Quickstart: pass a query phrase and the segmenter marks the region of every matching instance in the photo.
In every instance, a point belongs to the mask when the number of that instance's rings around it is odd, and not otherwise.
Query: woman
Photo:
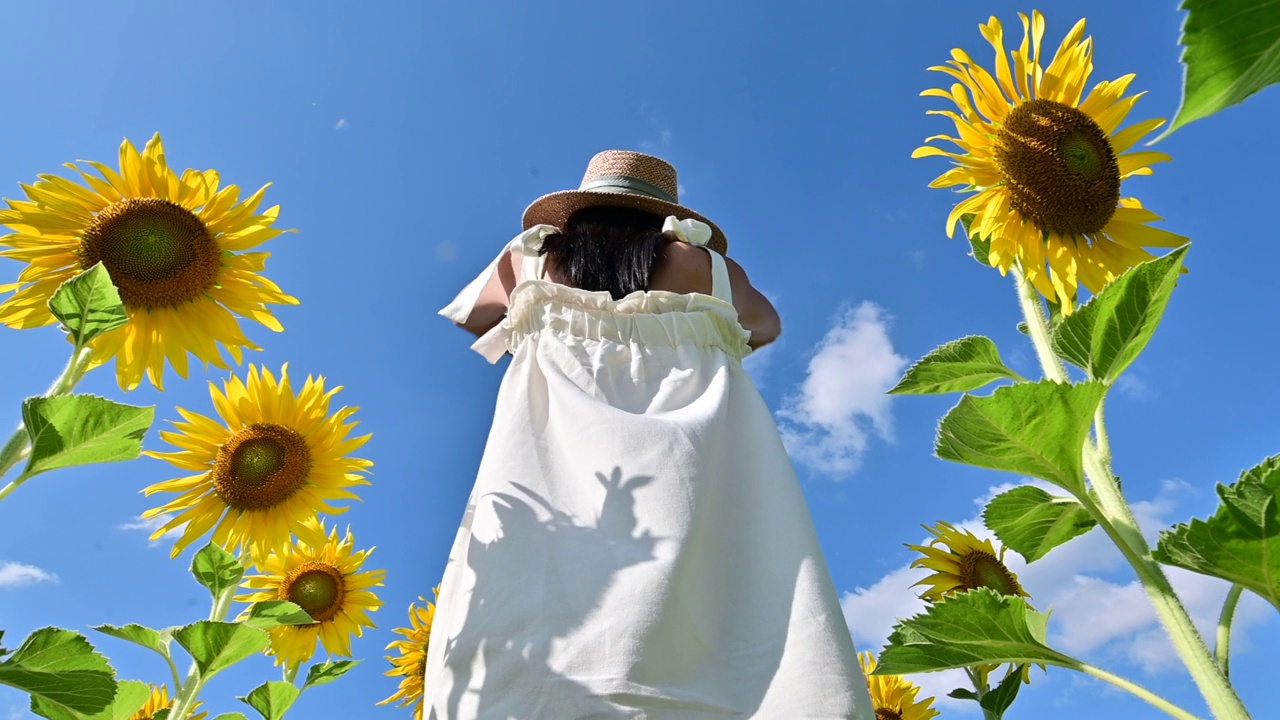
[[[724,257],[728,243],[717,225],[678,203],[675,169],[654,156],[608,150],[593,157],[580,188],[539,197],[524,213],[524,232],[441,313],[480,337],[472,347],[494,362],[507,351],[513,355],[498,394],[495,416],[475,485],[445,572],[431,634],[425,677],[428,717],[444,719],[705,718],[874,718],[850,637],[794,474],[769,412],[740,363],[746,354],[779,336],[778,314],[736,263]]]

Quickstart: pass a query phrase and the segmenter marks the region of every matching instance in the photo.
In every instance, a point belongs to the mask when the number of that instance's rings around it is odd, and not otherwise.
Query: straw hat
[[[591,160],[578,190],[559,191],[542,196],[531,203],[523,214],[523,229],[528,229],[539,224],[549,224],[560,228],[574,212],[588,207],[613,206],[640,209],[661,216],[675,215],[680,219],[693,218],[709,225],[713,235],[707,246],[723,255],[727,253],[727,239],[717,225],[698,213],[679,204],[676,170],[672,165],[656,157],[632,151],[608,150],[596,154]]]

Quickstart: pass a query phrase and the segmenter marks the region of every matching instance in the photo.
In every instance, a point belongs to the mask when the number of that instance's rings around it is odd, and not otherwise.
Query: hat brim
[[[673,215],[680,219],[692,218],[707,224],[711,228],[712,236],[707,246],[722,255],[727,255],[728,240],[717,225],[699,213],[681,205],[642,195],[620,192],[566,190],[548,194],[534,200],[526,209],[523,215],[522,224],[525,230],[540,224],[547,224],[562,228],[572,214],[585,208],[599,206],[622,207],[644,210],[663,217]]]

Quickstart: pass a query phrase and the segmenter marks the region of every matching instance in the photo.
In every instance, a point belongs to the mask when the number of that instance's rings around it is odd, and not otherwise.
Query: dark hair
[[[651,272],[661,254],[666,239],[661,231],[662,217],[646,211],[622,207],[597,206],[579,210],[569,217],[562,232],[543,238],[542,252],[571,286],[590,291],[608,290],[615,300],[635,291],[648,289]]]

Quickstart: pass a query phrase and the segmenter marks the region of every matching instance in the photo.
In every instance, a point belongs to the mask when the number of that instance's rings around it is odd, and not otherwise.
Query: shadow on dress
[[[556,708],[573,707],[574,717],[610,720],[628,717],[614,705],[550,666],[553,644],[583,625],[591,617],[619,570],[653,559],[657,539],[647,531],[637,532],[634,492],[654,480],[648,475],[624,479],[622,468],[616,466],[609,475],[594,473],[605,494],[593,527],[555,507],[550,499],[521,484],[511,483],[524,497],[498,492],[480,500],[491,503],[502,531],[488,544],[471,537],[467,560],[475,579],[465,622],[446,647],[444,663],[453,677],[447,704],[449,718],[460,718],[463,708],[475,708],[477,718],[540,718],[544,702],[554,702]],[[478,688],[472,687],[478,658],[485,672]],[[546,588],[555,588],[554,602],[544,600]]]

